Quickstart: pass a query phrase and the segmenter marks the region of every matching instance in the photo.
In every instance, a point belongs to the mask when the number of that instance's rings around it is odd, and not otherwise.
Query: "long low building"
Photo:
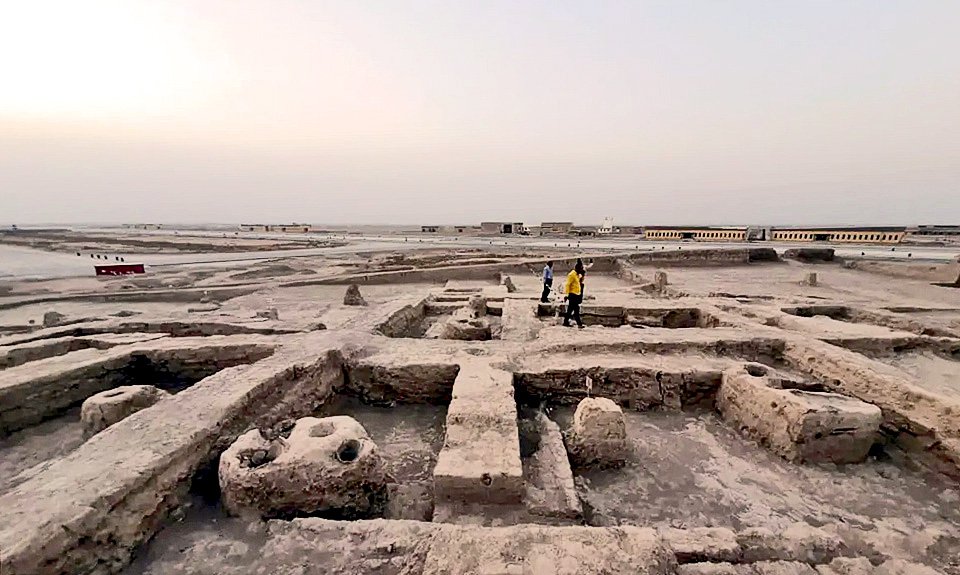
[[[770,240],[779,241],[853,243],[880,243],[893,244],[900,243],[906,234],[906,227],[874,226],[867,227],[818,227],[796,228],[773,228]]]
[[[444,234],[461,234],[479,232],[481,228],[477,226],[459,225],[423,225],[421,228],[421,233]]]
[[[312,225],[308,224],[300,224],[294,223],[292,224],[271,225],[263,224],[240,224],[240,230],[246,232],[270,232],[293,233],[307,233],[313,231]]]
[[[863,227],[747,227],[674,226],[647,226],[644,230],[644,238],[649,240],[666,241],[757,241],[802,242],[861,243],[897,244],[902,241],[906,233],[906,227],[875,226]]]
[[[708,241],[742,241],[747,239],[747,227],[717,227],[695,226],[645,226],[644,231],[644,239],[661,240],[685,240]]]
[[[917,236],[960,236],[960,225],[920,225],[907,231],[908,235]]]

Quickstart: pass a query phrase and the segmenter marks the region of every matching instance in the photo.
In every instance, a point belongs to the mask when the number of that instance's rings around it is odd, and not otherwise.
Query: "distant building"
[[[926,236],[960,236],[960,225],[920,225],[915,228],[911,228],[907,230],[907,235]]]
[[[421,233],[454,235],[474,233],[480,231],[480,227],[476,226],[460,225],[446,226],[430,225],[421,226]]]
[[[742,241],[746,239],[747,227],[716,227],[694,226],[645,226],[644,231],[644,239],[661,241],[678,240],[714,241]]]
[[[906,234],[906,227],[872,226],[866,227],[794,227],[786,228],[778,227],[772,228],[770,240],[777,241],[821,242],[846,243],[876,243],[893,244],[900,243]]]
[[[480,228],[481,233],[486,234],[525,234],[526,232],[523,223],[517,222],[482,222]]]
[[[307,224],[300,224],[295,223],[291,224],[273,226],[269,226],[270,231],[286,233],[307,233],[312,230],[312,226]]]
[[[150,224],[144,223],[142,224],[126,224],[122,227],[129,229],[154,230],[159,230],[163,229],[162,224]]]
[[[613,218],[608,217],[604,219],[603,223],[596,231],[597,235],[612,235],[620,232],[619,228],[615,228],[613,224]]]
[[[564,235],[568,234],[574,229],[574,222],[542,222],[540,228],[540,234],[543,235],[559,234]]]
[[[312,225],[293,223],[291,224],[272,225],[260,224],[240,224],[240,230],[247,232],[269,232],[292,233],[307,233],[312,231]]]

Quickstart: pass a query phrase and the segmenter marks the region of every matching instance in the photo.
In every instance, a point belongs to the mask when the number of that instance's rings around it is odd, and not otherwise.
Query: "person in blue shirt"
[[[543,289],[540,302],[547,303],[549,294],[552,287],[553,279],[553,261],[548,261],[543,270]]]

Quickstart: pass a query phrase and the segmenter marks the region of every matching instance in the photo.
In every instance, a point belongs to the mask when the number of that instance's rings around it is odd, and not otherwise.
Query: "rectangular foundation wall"
[[[523,482],[516,408],[513,393],[512,375],[481,362],[462,364],[454,386],[452,399],[447,413],[445,442],[434,470],[435,495],[438,502],[493,504],[516,504],[521,502],[523,494]]]

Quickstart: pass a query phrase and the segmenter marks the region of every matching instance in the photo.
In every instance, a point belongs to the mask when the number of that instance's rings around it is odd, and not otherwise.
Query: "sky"
[[[522,0],[83,0],[0,1],[0,223],[196,223],[473,224],[482,220],[599,222],[611,216],[617,224],[891,224],[960,223],[960,4],[954,0],[710,0],[618,1]]]

